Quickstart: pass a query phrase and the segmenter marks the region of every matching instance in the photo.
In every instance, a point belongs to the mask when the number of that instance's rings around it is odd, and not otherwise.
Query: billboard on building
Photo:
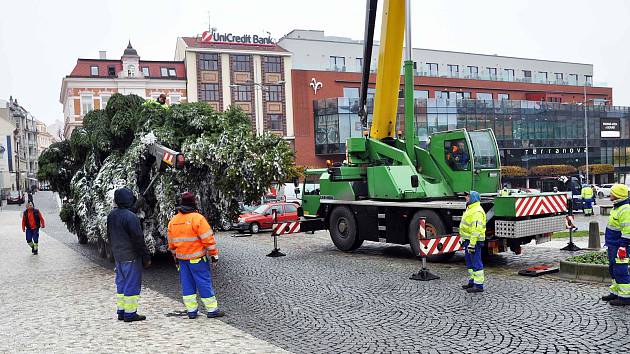
[[[600,118],[600,138],[620,138],[620,118]]]

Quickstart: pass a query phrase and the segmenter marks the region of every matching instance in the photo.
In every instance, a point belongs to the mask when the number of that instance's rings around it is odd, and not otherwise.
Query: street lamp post
[[[585,148],[586,152],[585,157],[586,183],[588,184],[590,183],[589,178],[589,158],[588,135],[588,130],[587,107],[586,85],[586,81],[585,79],[584,86],[584,102],[583,106],[584,112],[584,118],[585,140]]]

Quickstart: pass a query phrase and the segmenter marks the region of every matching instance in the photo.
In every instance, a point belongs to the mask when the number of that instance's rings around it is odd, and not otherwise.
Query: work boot
[[[474,287],[474,285],[469,283],[470,284],[466,284],[461,286],[464,290]]]
[[[37,255],[38,253],[38,249],[34,249],[33,252],[34,255]]]
[[[616,299],[609,301],[609,304],[613,306],[625,306],[630,305],[630,299],[628,299],[616,298]]]
[[[616,295],[611,293],[611,294],[604,296],[601,297],[601,300],[606,301],[611,301],[616,299],[619,297]]]
[[[469,293],[479,293],[485,291],[483,290],[485,289],[476,287],[472,287],[465,290]]]
[[[210,312],[208,312],[207,317],[210,318],[216,318],[225,316],[225,313],[223,311],[217,310],[216,311]]]
[[[124,313],[119,313],[118,312],[117,317],[119,321],[123,321],[124,319]]]
[[[133,317],[126,317],[124,318],[124,322],[130,322],[141,321],[146,320],[146,316],[142,315],[135,314]]]
[[[198,315],[198,312],[196,311],[194,312],[188,312],[187,314],[189,319],[196,319]]]

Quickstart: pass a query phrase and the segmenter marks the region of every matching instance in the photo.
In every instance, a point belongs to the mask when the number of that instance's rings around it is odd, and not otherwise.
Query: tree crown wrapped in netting
[[[71,231],[82,234],[93,240],[106,234],[106,218],[113,205],[113,190],[128,186],[138,197],[149,185],[149,181],[158,174],[159,162],[148,153],[148,147],[155,142],[183,153],[187,161],[184,170],[168,168],[163,170],[138,206],[138,214],[142,217],[147,244],[152,251],[163,248],[168,220],[174,214],[178,195],[185,190],[197,194],[201,211],[214,225],[222,219],[233,220],[239,212],[239,203],[248,204],[259,200],[273,182],[290,180],[298,172],[293,165],[294,156],[291,148],[283,138],[272,134],[254,135],[248,115],[239,109],[233,108],[218,113],[205,103],[184,103],[165,108],[155,102],[145,101],[138,96],[114,94],[110,99],[105,110],[96,110],[86,114],[83,126],[74,130],[70,139],[51,145],[40,157],[39,179],[49,181],[52,188],[66,200],[61,211],[61,217]]]

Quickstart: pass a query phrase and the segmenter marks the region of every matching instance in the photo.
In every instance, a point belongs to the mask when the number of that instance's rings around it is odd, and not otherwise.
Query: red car
[[[270,203],[264,204],[251,211],[240,215],[237,223],[233,225],[234,229],[240,232],[250,231],[252,233],[257,233],[261,230],[267,229],[271,229],[273,224],[273,218],[272,211],[277,209],[277,221],[280,222],[298,220],[297,206],[293,203],[277,202]]]

